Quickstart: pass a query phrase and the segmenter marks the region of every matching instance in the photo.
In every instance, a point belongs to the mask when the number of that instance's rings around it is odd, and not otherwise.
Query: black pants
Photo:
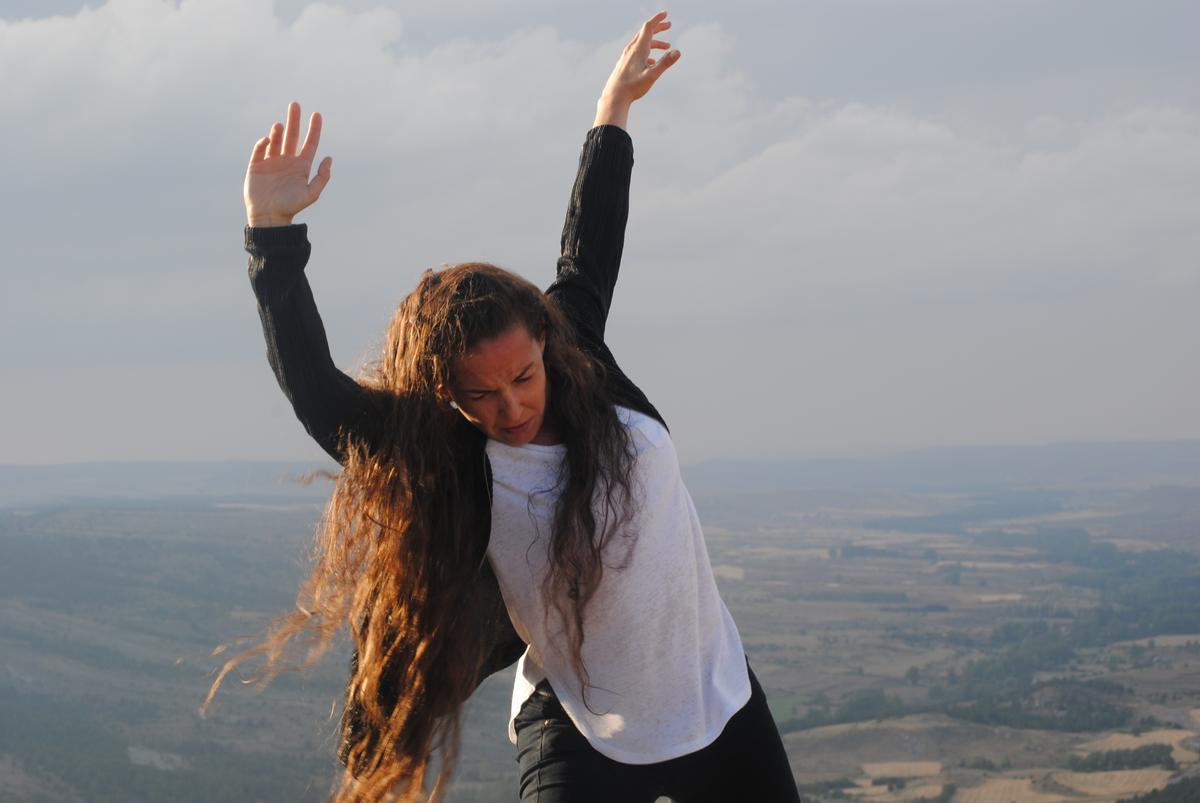
[[[787,756],[761,686],[750,670],[751,696],[747,704],[734,715],[714,743],[693,753],[656,764],[635,765],[618,762],[598,753],[577,730],[545,680],[522,706],[515,720],[522,803],[652,803],[663,795],[678,803],[728,803],[732,801],[754,801],[758,803],[798,803],[799,797]]]

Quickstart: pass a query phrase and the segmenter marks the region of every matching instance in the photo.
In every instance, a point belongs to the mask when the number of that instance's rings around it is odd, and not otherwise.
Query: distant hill
[[[286,462],[215,461],[211,462],[102,462],[37,466],[0,464],[0,507],[68,501],[110,499],[156,499],[178,497],[315,498],[328,496],[330,482],[319,479],[306,486],[296,479],[319,469],[332,470],[338,468],[332,462],[325,464]]]
[[[1026,487],[1088,484],[1105,487],[1127,484],[1200,484],[1200,440],[1155,442],[1067,443],[1032,446],[979,446],[917,450],[872,457],[789,460],[713,460],[683,467],[685,478],[692,493],[771,492],[829,488],[855,489],[888,488],[900,490],[961,489],[1007,485]],[[320,479],[305,487],[295,479],[317,470],[337,470],[334,463],[263,461],[214,461],[210,462],[102,462],[37,466],[0,464],[0,507],[37,503],[105,499],[153,499],[179,497],[322,498],[328,495],[330,483]]]
[[[944,489],[969,490],[984,486],[1011,485],[1020,486],[1099,485],[1200,483],[1200,440],[1150,442],[1068,443],[1028,446],[977,446],[915,450],[874,457],[767,461],[745,460],[715,460],[684,467],[685,478],[691,492],[768,492],[831,488],[921,490]]]

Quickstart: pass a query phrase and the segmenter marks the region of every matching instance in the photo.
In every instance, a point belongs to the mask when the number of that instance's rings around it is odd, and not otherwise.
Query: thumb
[[[315,175],[308,185],[313,201],[319,196],[331,178],[331,173],[332,157],[327,156],[321,162]]]

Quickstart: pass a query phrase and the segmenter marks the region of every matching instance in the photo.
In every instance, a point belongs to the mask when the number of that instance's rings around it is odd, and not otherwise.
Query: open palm
[[[276,121],[267,136],[256,142],[247,169],[244,186],[244,196],[249,226],[270,226],[289,225],[296,214],[317,200],[330,178],[332,157],[325,157],[319,165],[316,175],[309,179],[320,138],[322,120],[319,113],[312,114],[303,146],[297,151],[300,129],[300,105],[293,101],[288,107],[286,128]]]

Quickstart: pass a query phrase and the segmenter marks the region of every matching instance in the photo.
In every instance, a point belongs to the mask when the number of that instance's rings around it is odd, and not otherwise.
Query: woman
[[[570,201],[556,280],[546,292],[495,266],[473,262],[426,274],[396,311],[382,356],[370,376],[355,382],[335,368],[303,270],[309,254],[305,225],[291,225],[294,215],[317,199],[331,176],[328,156],[308,181],[322,126],[316,113],[299,151],[300,110],[296,103],[254,148],[246,179],[246,245],[272,368],[308,432],[344,466],[318,535],[315,565],[292,614],[281,619],[262,645],[228,662],[222,674],[250,655],[266,656],[265,679],[279,671],[292,638],[308,639],[315,659],[347,621],[356,640],[343,721],[342,759],[348,765],[337,798],[418,800],[436,775],[435,797],[454,767],[461,706],[485,676],[519,659],[509,731],[518,751],[522,801],[619,801],[798,800],[785,752],[728,611],[717,594],[702,534],[662,417],[620,370],[604,342],[604,327],[623,247],[633,146],[625,130],[629,109],[680,56],[656,36],[671,27],[664,11],[646,21],[624,50],[600,97]]]

